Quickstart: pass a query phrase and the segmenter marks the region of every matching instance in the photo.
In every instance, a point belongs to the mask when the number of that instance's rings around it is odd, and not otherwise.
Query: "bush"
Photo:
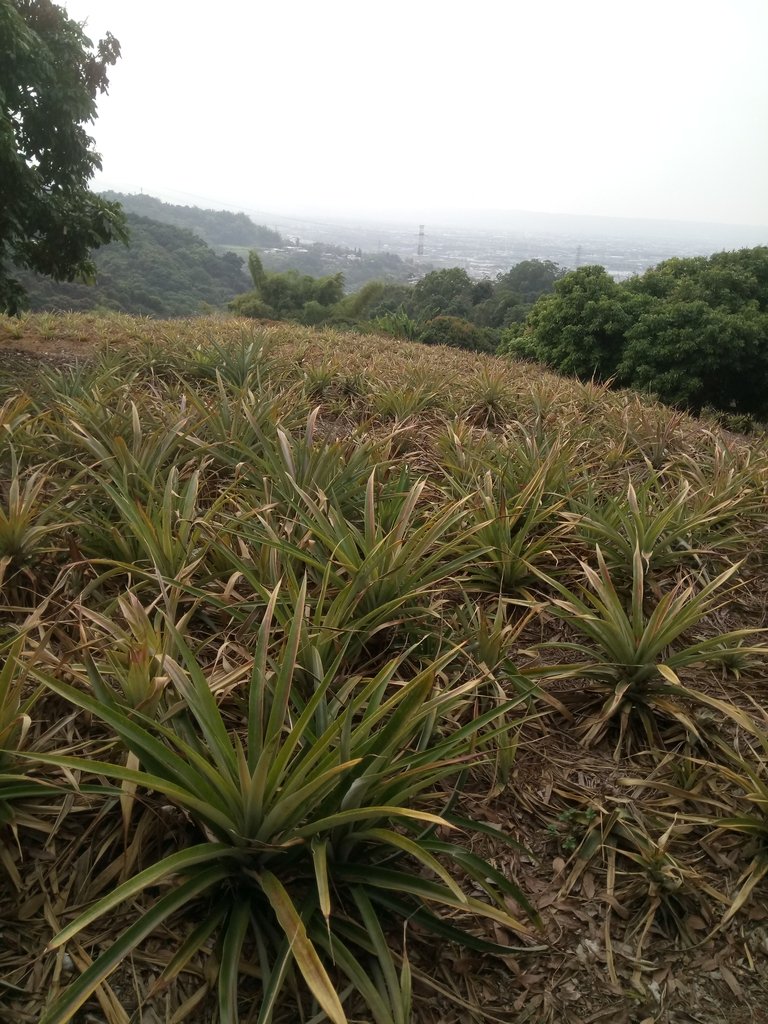
[[[428,345],[441,345],[489,353],[493,353],[495,349],[495,337],[492,331],[477,326],[460,317],[448,316],[437,316],[427,321],[419,333],[418,340]]]
[[[419,340],[420,334],[420,324],[407,313],[401,306],[398,310],[385,313],[369,321],[369,325],[373,331],[412,341]]]
[[[750,308],[735,312],[719,307],[714,308],[702,300],[690,301],[659,300],[628,330],[618,375],[637,388],[655,393],[664,401],[698,413],[707,404],[726,411],[761,416],[767,411],[768,355],[765,342],[768,335],[768,316]]]
[[[246,317],[258,319],[277,319],[274,310],[262,300],[256,291],[251,291],[235,298],[230,304],[230,308],[236,315]]]
[[[668,260],[638,277],[622,283],[615,282],[601,266],[590,266],[574,271],[555,284],[555,294],[541,298],[532,309],[521,332],[505,334],[499,351],[520,358],[533,358],[561,372],[587,379],[593,378],[654,393],[660,400],[698,413],[706,404],[729,413],[766,417],[768,405],[768,246],[711,256]]]
[[[249,267],[254,283],[252,290],[235,298],[230,307],[236,314],[258,318],[291,319],[313,324],[327,318],[331,313],[332,307],[341,301],[343,295],[344,275],[338,274],[317,278],[307,275],[301,275],[294,270],[265,273],[258,254],[253,251],[249,257]]]

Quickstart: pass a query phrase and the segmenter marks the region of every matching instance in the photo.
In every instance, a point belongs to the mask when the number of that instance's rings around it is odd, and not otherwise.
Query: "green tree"
[[[417,318],[426,319],[439,315],[464,317],[466,318],[473,304],[473,283],[466,271],[457,267],[430,272],[415,285],[413,293],[413,312]]]
[[[15,313],[24,305],[24,290],[13,275],[13,266],[25,267],[61,281],[94,274],[90,250],[115,238],[126,238],[121,208],[89,192],[88,182],[102,163],[84,126],[96,117],[96,96],[107,89],[107,69],[119,56],[119,43],[109,34],[95,47],[62,8],[47,0],[0,0],[0,249],[0,308]]]
[[[341,273],[318,278],[307,275],[301,275],[295,270],[280,272],[264,272],[258,254],[251,252],[249,259],[249,267],[255,286],[252,291],[236,297],[230,305],[233,311],[239,315],[261,318],[290,319],[315,324],[330,317],[332,309],[343,299],[344,277]]]
[[[302,284],[302,278],[296,271],[290,270],[283,272],[266,274],[262,284],[255,290],[264,303],[274,311],[278,319],[290,318],[296,314],[310,298]]]
[[[261,259],[256,251],[250,250],[248,258],[248,267],[253,282],[254,288],[258,290],[263,286],[266,277],[263,265]]]
[[[549,260],[530,259],[521,262],[512,267],[508,272],[498,275],[496,281],[497,291],[512,293],[518,294],[524,303],[532,303],[542,296],[551,292],[557,281],[563,277],[565,272],[561,267]]]
[[[702,300],[686,301],[668,299],[655,303],[627,332],[626,345],[618,373],[634,387],[654,393],[663,401],[698,412],[706,405],[730,411],[761,416],[768,414],[768,315],[749,305],[731,313],[726,307],[712,307]]]
[[[329,307],[341,301],[344,294],[344,278],[342,273],[327,276],[318,279],[313,282],[311,295],[309,301],[315,301],[324,307]]]
[[[763,312],[768,311],[768,247],[761,247],[716,253],[709,257],[675,258],[667,260],[626,284],[628,290],[662,299],[672,299],[683,302],[703,301],[712,308],[724,308],[734,312],[742,309],[748,304],[753,304]]]
[[[535,358],[565,373],[573,374],[583,379],[597,378],[606,379],[615,375],[622,355],[626,333],[645,301],[645,297],[632,295],[622,290],[602,266],[586,266],[570,273],[556,283],[554,293],[540,299],[532,309],[522,333],[509,339],[506,352]]]
[[[243,271],[243,260],[232,252],[219,257],[197,234],[128,213],[127,220],[130,236],[130,246],[115,242],[101,247],[94,255],[96,274],[92,284],[86,285],[80,282],[58,282],[22,269],[18,270],[18,277],[28,297],[27,301],[31,310],[87,310],[96,308],[163,317],[198,314],[203,306],[223,307],[241,291],[247,279]]]
[[[373,318],[391,313],[395,313],[402,308],[410,309],[412,305],[413,286],[401,283],[386,282],[378,295],[365,305],[359,315],[364,317]]]
[[[499,349],[499,353],[535,358],[558,370],[584,378],[592,376],[651,392],[663,401],[699,412],[706,404],[728,412],[768,417],[768,247],[763,246],[704,257],[672,258],[636,278],[617,285],[601,266],[586,267],[571,273],[555,284],[555,294],[540,299],[531,311],[522,329],[510,329]]]
[[[488,353],[492,353],[495,348],[493,333],[487,329],[478,326],[462,318],[450,316],[437,316],[427,321],[419,332],[418,339],[427,345],[443,345]]]
[[[212,246],[229,246],[267,248],[283,246],[285,240],[278,232],[263,225],[255,224],[246,214],[166,203],[155,197],[145,194],[128,194],[111,191],[101,193],[104,198],[117,203],[127,212],[181,228],[193,231]]]
[[[725,410],[764,416],[768,411],[768,247],[716,253],[709,257],[677,258],[667,260],[625,285],[627,292],[646,297],[646,308],[627,333],[619,373],[636,387],[652,391],[663,400],[698,412],[706,404]]]
[[[368,282],[355,292],[347,296],[339,303],[334,311],[334,317],[346,319],[352,321],[365,317],[373,306],[380,301],[386,290],[386,284],[381,281],[374,280]]]

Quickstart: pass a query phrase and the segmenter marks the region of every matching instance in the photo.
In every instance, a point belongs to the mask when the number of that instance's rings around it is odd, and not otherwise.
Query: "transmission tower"
[[[423,223],[419,227],[417,255],[421,257],[424,253],[424,248],[425,226]]]

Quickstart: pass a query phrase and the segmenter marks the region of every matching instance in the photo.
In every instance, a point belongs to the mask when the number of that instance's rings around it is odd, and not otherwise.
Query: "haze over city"
[[[92,131],[105,164],[93,187],[149,192],[180,201],[294,215],[478,223],[496,224],[499,210],[757,226],[768,225],[768,80],[763,59],[768,43],[768,6],[761,0],[736,0],[726,6],[708,0],[636,3],[593,0],[577,5],[561,0],[542,5],[480,0],[470,8],[464,3],[394,0],[384,8],[341,0],[270,5],[223,0],[216,5],[148,0],[65,0],[69,15],[84,22],[94,42],[110,30],[123,46]]]

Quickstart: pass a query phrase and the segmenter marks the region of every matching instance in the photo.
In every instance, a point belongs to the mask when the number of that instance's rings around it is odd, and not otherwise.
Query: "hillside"
[[[22,1022],[162,1020],[201,1024],[258,1019],[426,1024],[489,1020],[521,1024],[765,1024],[768,995],[768,702],[765,637],[768,447],[625,392],[562,379],[528,364],[380,337],[221,318],[153,321],[120,315],[0,318],[0,416],[2,420],[0,755],[0,979],[0,1018]]]
[[[182,316],[198,313],[207,306],[222,308],[249,283],[241,259],[233,254],[218,255],[192,231],[175,227],[129,213],[127,218],[130,237],[128,246],[115,242],[95,251],[96,279],[93,285],[62,282],[20,271],[18,277],[29,293],[30,309],[81,311],[95,309],[130,312],[135,314],[155,316]]]
[[[249,251],[255,249],[261,252],[265,268],[276,271],[295,270],[300,273],[319,277],[342,272],[345,278],[346,291],[353,291],[370,280],[405,282],[432,268],[428,265],[419,266],[391,252],[365,252],[360,249],[318,240],[311,241],[283,237],[280,233],[265,226],[255,224],[246,214],[171,204],[145,194],[133,195],[109,191],[102,194],[104,198],[121,203],[126,211],[194,232],[219,252],[232,251],[247,261]]]
[[[167,203],[155,197],[144,194],[130,194],[108,191],[101,194],[108,200],[118,202],[127,212],[193,232],[211,246],[258,248],[277,247],[284,245],[283,237],[277,232],[263,225],[257,225],[244,213],[240,213]]]

